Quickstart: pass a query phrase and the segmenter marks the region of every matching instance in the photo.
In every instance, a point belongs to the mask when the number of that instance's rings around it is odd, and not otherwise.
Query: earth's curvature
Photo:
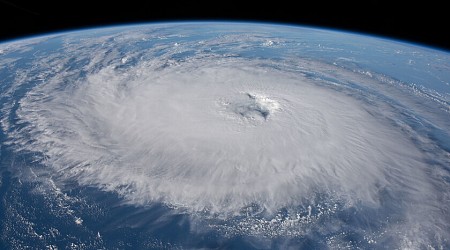
[[[0,139],[1,143],[0,182],[0,248],[76,249],[227,248],[379,249],[450,249],[450,56],[448,52],[362,35],[301,27],[252,23],[200,23],[165,23],[96,29],[50,35],[0,44]]]

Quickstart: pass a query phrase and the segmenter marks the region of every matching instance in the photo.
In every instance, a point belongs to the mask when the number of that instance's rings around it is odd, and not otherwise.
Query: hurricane
[[[450,135],[449,54],[362,36],[288,26],[253,26],[249,24],[193,23],[132,26],[65,33],[0,45],[0,75],[4,76],[1,85],[2,168],[15,180],[26,184],[33,196],[48,197],[48,204],[60,204],[59,212],[69,214],[74,226],[83,227],[93,235],[90,245],[78,242],[79,246],[108,246],[99,227],[95,227],[95,216],[110,218],[105,231],[126,227],[144,229],[135,235],[149,235],[153,240],[149,248],[191,248],[228,247],[263,248],[307,247],[320,248],[445,248],[449,246],[450,218]],[[404,62],[397,70],[409,67],[404,76],[392,73],[392,66],[384,65],[391,55],[397,55]],[[354,48],[359,40],[369,40],[368,47],[378,51],[370,57],[364,54],[367,48]],[[174,238],[158,235],[158,230],[173,230]],[[42,233],[45,245],[57,238]],[[96,208],[97,213],[85,207],[86,214],[78,213],[79,206]],[[413,74],[427,65],[429,74]],[[24,61],[20,55],[32,52],[34,56]],[[128,210],[107,215],[109,205],[116,211]],[[213,240],[207,244],[200,243],[206,236]],[[184,233],[197,240],[185,241]]]

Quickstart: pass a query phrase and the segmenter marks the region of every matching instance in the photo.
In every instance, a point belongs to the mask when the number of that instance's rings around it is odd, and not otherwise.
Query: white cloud
[[[378,213],[373,223],[386,235],[396,235],[401,238],[422,240],[421,236],[448,222],[442,212],[450,208],[441,202],[448,196],[445,182],[439,181],[448,178],[448,172],[429,163],[446,166],[449,158],[432,137],[433,127],[445,131],[449,124],[446,98],[392,79],[388,76],[357,68],[357,63],[332,65],[299,57],[295,53],[277,61],[242,58],[239,54],[270,40],[278,45],[288,43],[263,34],[233,34],[193,40],[163,35],[175,41],[159,40],[157,34],[138,32],[77,39],[76,33],[64,38],[64,53],[46,54],[16,74],[15,80],[4,94],[8,103],[2,106],[1,114],[14,114],[2,116],[1,125],[15,151],[30,151],[45,166],[32,177],[51,176],[59,183],[70,182],[116,192],[129,204],[142,205],[163,202],[176,211],[187,212],[193,217],[212,218],[198,211],[208,210],[214,216],[225,218],[238,214],[251,214],[226,225],[210,224],[228,233],[236,231],[248,235],[303,235],[307,224],[326,222],[324,227],[335,222],[335,213],[356,209],[360,212],[358,219],[370,218],[373,211]],[[14,100],[13,95],[29,83],[36,84],[21,100]],[[143,49],[135,44],[144,40],[154,43]],[[288,207],[287,216],[277,212]],[[264,212],[275,213],[263,218],[259,215]],[[393,218],[398,218],[395,222],[384,223]],[[122,43],[130,47],[122,50]]]
[[[370,115],[363,104],[342,93],[316,86],[311,80],[300,75],[287,74],[243,60],[229,59],[218,62],[207,59],[200,59],[159,70],[147,63],[124,72],[109,67],[87,77],[86,81],[72,89],[56,91],[59,81],[37,87],[22,100],[19,117],[30,124],[26,129],[27,138],[22,147],[31,150],[37,149],[47,156],[47,164],[60,173],[62,178],[75,179],[81,184],[96,185],[107,190],[116,191],[131,203],[142,204],[159,201],[193,211],[207,210],[232,214],[253,203],[272,211],[293,204],[317,191],[328,193],[333,192],[351,202],[362,201],[371,206],[379,206],[379,188],[389,185],[397,188],[421,176],[420,152],[394,128]],[[258,119],[263,110],[270,111],[270,119]],[[228,105],[246,109],[238,111]],[[423,184],[422,189],[430,188]]]

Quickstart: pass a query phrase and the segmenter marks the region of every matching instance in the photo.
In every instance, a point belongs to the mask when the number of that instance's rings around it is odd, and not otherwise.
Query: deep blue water
[[[192,213],[187,209],[175,208],[161,201],[153,201],[143,204],[130,202],[120,195],[120,189],[110,193],[96,183],[80,185],[77,179],[65,179],[51,168],[39,148],[20,150],[13,136],[20,135],[30,127],[38,125],[19,116],[24,100],[35,87],[54,81],[63,82],[53,90],[57,93],[87,85],[91,76],[112,65],[114,70],[127,73],[144,62],[159,59],[154,75],[178,64],[199,60],[196,56],[210,57],[212,63],[229,58],[256,60],[268,63],[260,67],[281,72],[300,74],[315,83],[318,88],[326,88],[347,96],[366,106],[367,113],[402,131],[424,156],[429,168],[425,171],[429,182],[437,191],[435,203],[438,218],[425,226],[426,232],[420,235],[426,244],[410,246],[420,248],[426,245],[450,249],[449,237],[440,233],[450,231],[448,213],[448,190],[450,179],[447,155],[450,151],[449,119],[447,110],[450,90],[449,55],[443,52],[371,37],[317,30],[297,32],[295,27],[274,28],[255,25],[245,25],[239,28],[229,24],[204,25],[190,24],[186,26],[170,25],[164,27],[140,26],[136,28],[124,27],[90,30],[59,35],[0,55],[0,61],[15,60],[0,67],[0,118],[4,123],[0,132],[0,233],[0,249],[19,249],[30,247],[41,249],[56,247],[60,249],[205,249],[317,249],[340,248],[361,249],[404,248],[412,237],[393,234],[391,228],[409,222],[408,213],[404,212],[409,190],[396,190],[387,185],[376,186],[379,204],[375,206],[360,201],[352,204],[332,193],[321,193],[319,186],[315,193],[294,207],[282,207],[275,217],[256,204],[252,204],[244,213],[224,219],[217,215]],[[354,79],[334,78],[333,72],[287,64],[298,59],[328,65],[336,71],[358,73],[362,78]],[[419,105],[437,107],[426,112],[408,107],[403,99],[396,99],[387,86],[404,91]],[[132,42],[121,40],[120,31],[136,37]],[[386,168],[385,173],[388,180],[400,170]],[[380,85],[374,86],[361,81],[368,76]],[[301,222],[292,227],[285,226],[296,219]],[[29,138],[29,144],[40,138]],[[384,114],[384,109],[396,115]],[[415,230],[406,228],[405,234]],[[276,225],[276,218],[283,222]],[[298,218],[293,218],[293,210]]]

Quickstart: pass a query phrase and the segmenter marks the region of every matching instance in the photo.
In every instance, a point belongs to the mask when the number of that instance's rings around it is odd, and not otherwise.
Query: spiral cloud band
[[[41,167],[32,170],[35,177],[50,178],[62,186],[69,183],[115,193],[128,205],[145,207],[159,202],[170,208],[203,220],[218,218],[222,220],[244,216],[236,225],[217,226],[218,230],[238,231],[250,235],[306,235],[301,225],[353,208],[377,214],[383,219],[373,226],[404,239],[402,246],[421,245],[423,239],[436,238],[448,229],[449,218],[441,211],[449,211],[447,183],[438,181],[449,177],[444,167],[449,161],[445,140],[449,126],[447,97],[428,90],[409,86],[395,79],[356,67],[347,58],[339,58],[333,63],[288,54],[283,58],[244,57],[233,54],[245,51],[247,43],[258,43],[263,49],[290,43],[259,35],[243,37],[229,35],[196,41],[168,43],[169,35],[153,37],[137,31],[121,35],[105,35],[91,42],[82,38],[73,44],[68,39],[64,45],[68,55],[66,62],[51,56],[35,65],[46,68],[35,75],[41,83],[28,86],[21,99],[2,108],[2,126],[9,139],[7,144],[17,153],[32,153]],[[132,49],[124,56],[107,43],[124,44],[154,39],[162,42],[142,51]],[[11,94],[25,85],[17,75],[16,83],[8,90]],[[249,208],[263,212],[262,218],[248,213]],[[227,48],[215,53],[204,51],[219,46]],[[83,68],[82,72],[69,66],[69,61]],[[288,210],[286,217],[276,220],[284,208]],[[86,49],[83,53],[76,45]]]
[[[60,81],[36,87],[22,100],[18,116],[31,124],[25,130],[34,139],[32,144],[24,143],[29,149],[38,148],[47,156],[46,162],[65,178],[76,178],[81,184],[98,185],[109,190],[119,191],[126,200],[142,204],[154,201],[160,201],[198,211],[205,209],[220,212],[235,212],[254,203],[273,211],[294,202],[318,188],[370,202],[377,203],[378,186],[384,187],[389,177],[392,185],[414,181],[420,174],[420,152],[397,131],[371,116],[358,102],[343,94],[335,93],[322,87],[315,87],[310,80],[300,75],[291,75],[234,59],[215,62],[208,59],[198,59],[158,71],[148,64],[140,65],[124,71],[117,71],[109,67],[87,76],[85,81],[58,92]],[[396,176],[396,172],[411,173],[410,177],[404,175]]]

